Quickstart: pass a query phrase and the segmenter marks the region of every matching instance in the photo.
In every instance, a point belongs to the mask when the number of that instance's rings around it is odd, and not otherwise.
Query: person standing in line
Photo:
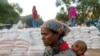
[[[33,18],[32,23],[32,27],[37,27],[37,22],[38,16],[36,6],[33,6],[32,13],[32,20]]]
[[[44,23],[41,27],[41,32],[43,43],[45,47],[45,50],[43,56],[76,56],[74,52],[70,49],[66,41],[63,40],[63,37],[69,33],[70,31],[68,27],[64,24],[59,22],[60,21],[52,20],[48,20],[48,21]]]
[[[75,26],[76,20],[76,15],[77,15],[75,6],[71,6],[68,12],[68,17],[70,22],[70,26],[73,27]]]

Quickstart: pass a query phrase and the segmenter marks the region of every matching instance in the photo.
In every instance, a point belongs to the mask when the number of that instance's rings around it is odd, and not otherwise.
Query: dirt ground
[[[86,55],[84,56],[100,56],[100,49],[88,49],[86,53],[85,52]]]
[[[86,53],[85,52],[85,56],[100,56],[100,49],[88,49]],[[42,56],[44,54],[35,54],[35,56]]]

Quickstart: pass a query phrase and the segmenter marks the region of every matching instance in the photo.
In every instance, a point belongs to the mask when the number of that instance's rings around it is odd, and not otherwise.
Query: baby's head
[[[76,41],[75,42],[72,46],[73,47],[71,47],[73,51],[74,51],[77,56],[82,55],[84,55],[85,51],[86,53],[87,47],[87,46],[85,42],[80,40]]]

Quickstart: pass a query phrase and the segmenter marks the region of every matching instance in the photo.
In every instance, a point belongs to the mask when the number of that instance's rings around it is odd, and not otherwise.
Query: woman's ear
[[[58,33],[56,33],[55,36],[56,37],[59,39],[60,34]]]
[[[70,47],[73,48],[73,45]]]
[[[71,47],[72,51],[74,48],[72,44]]]

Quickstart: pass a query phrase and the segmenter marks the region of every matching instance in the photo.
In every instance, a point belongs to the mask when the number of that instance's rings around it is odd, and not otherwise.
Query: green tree
[[[44,22],[40,16],[39,15],[38,23],[38,27],[40,27]]]
[[[68,18],[65,11],[64,12],[64,7],[61,7],[60,12],[57,13],[56,18],[58,20],[66,23],[68,20]]]
[[[20,18],[20,17],[19,13],[15,11],[15,9],[12,5],[8,3],[8,0],[1,0],[0,3],[0,23],[2,23],[6,24],[4,23],[11,24],[18,22],[18,21]]]
[[[91,10],[93,13],[94,14],[90,17],[93,19],[95,18],[95,19],[99,18],[98,19],[100,18],[96,16],[100,16],[100,13],[97,12],[100,11],[99,8],[100,10],[100,5],[99,0],[92,0],[94,1],[90,0],[85,0],[80,3],[83,5],[79,5],[77,6],[81,8],[78,8],[81,13],[82,10],[83,15],[82,13],[83,17],[83,18],[87,18],[86,17]],[[87,12],[87,13],[84,12],[88,11]]]
[[[20,14],[23,12],[22,8],[20,7],[18,3],[13,3],[12,5],[15,11]]]
[[[30,15],[24,16],[23,17],[24,24],[25,22],[28,27],[32,27],[32,19],[33,21],[32,16],[30,13]],[[39,16],[37,21],[38,25],[39,28],[44,22],[40,16]]]
[[[88,15],[90,12],[91,11],[94,13],[88,18],[95,19],[100,19],[100,12],[99,14],[100,10],[100,0],[61,0],[62,4],[60,6],[63,4],[66,6],[67,12],[71,4],[72,3],[76,3],[77,4],[77,8],[76,6],[78,12],[77,19],[77,23],[84,23],[85,20],[87,20]]]

